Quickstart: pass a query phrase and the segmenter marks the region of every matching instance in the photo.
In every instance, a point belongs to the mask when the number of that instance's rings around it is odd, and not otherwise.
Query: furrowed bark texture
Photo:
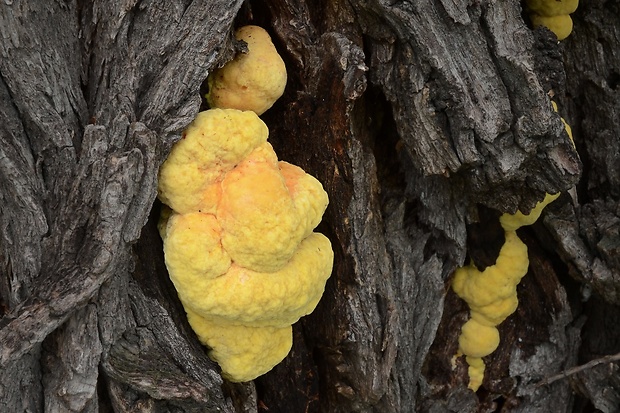
[[[98,391],[107,387],[115,411],[139,410],[141,405],[159,408],[172,403],[185,410],[232,411],[232,403],[225,398],[221,388],[221,378],[198,348],[191,354],[170,315],[170,309],[142,293],[130,276],[137,264],[130,248],[139,238],[155,199],[157,170],[170,146],[193,117],[201,104],[197,91],[219,55],[241,2],[157,2],[149,4],[118,2],[15,2],[3,4],[0,19],[1,32],[0,89],[2,96],[2,198],[3,316],[0,333],[2,411],[22,411],[20,403],[32,411],[98,411]],[[148,273],[142,281],[153,284],[154,273]]]
[[[575,35],[562,45],[566,74],[566,92],[561,101],[561,111],[567,115],[576,131],[578,150],[586,168],[576,191],[578,201],[574,208],[566,207],[549,216],[547,220],[558,246],[557,250],[571,275],[585,285],[585,296],[590,298],[584,305],[584,312],[588,317],[583,328],[582,344],[579,353],[579,362],[584,363],[607,355],[620,353],[618,324],[620,297],[620,65],[620,5],[616,2],[593,0],[583,4],[575,15]],[[581,372],[572,379],[573,388],[602,412],[616,412],[620,404],[620,387],[617,364],[605,364]]]
[[[307,9],[287,3],[269,8],[274,28],[299,68],[301,90],[286,96],[284,119],[276,124],[277,114],[272,113],[276,146],[285,157],[311,170],[315,162],[323,166],[315,172],[333,197],[325,221],[343,251],[337,251],[335,274],[317,311],[299,327],[317,348],[312,356],[319,361],[315,394],[306,377],[286,377],[284,371],[259,379],[262,389],[280,388],[287,381],[310,393],[307,404],[319,411],[476,411],[475,395],[462,390],[467,381],[462,364],[454,371],[449,363],[456,352],[456,338],[466,313],[462,306],[451,326],[442,317],[447,281],[454,268],[465,260],[467,223],[479,220],[477,203],[505,211],[530,208],[543,191],[554,192],[570,187],[578,177],[580,164],[549,105],[546,91],[535,72],[535,39],[521,18],[519,5],[480,4],[461,9],[454,4],[431,2],[402,3],[392,6],[379,2],[358,2],[355,6],[333,5],[321,10]],[[524,411],[571,403],[567,382],[557,384],[554,389],[520,390],[514,381],[495,383],[511,369],[527,383],[560,368],[574,352],[574,337],[564,332],[571,316],[562,286],[553,278],[542,286],[554,297],[552,304],[525,313],[531,320],[551,312],[540,326],[542,338],[530,344],[527,357],[511,353],[510,340],[498,354],[504,360],[489,378],[492,395],[482,405],[500,396],[517,400]],[[283,393],[271,394],[265,389],[264,403],[270,410]],[[428,352],[437,336],[441,339],[431,357]],[[291,141],[296,136],[313,136],[309,141]],[[300,397],[289,392],[289,404]],[[311,323],[312,318],[335,321]]]
[[[234,412],[468,412],[485,411],[546,412],[615,411],[619,384],[617,366],[609,363],[542,386],[540,381],[576,364],[618,352],[620,212],[620,11],[610,0],[581,0],[572,36],[559,44],[546,29],[531,30],[518,2],[431,0],[396,2],[376,0],[310,2],[294,0],[113,1],[4,2],[0,12],[0,411]],[[200,89],[209,71],[233,56],[232,28],[249,22],[267,28],[287,65],[289,79],[285,94],[263,117],[270,129],[270,139],[280,158],[300,166],[323,182],[331,201],[319,229],[331,239],[335,254],[334,270],[318,309],[295,325],[292,354],[269,373],[246,385],[225,382],[189,327],[165,267],[156,225],[160,207],[156,197],[157,171],[171,147],[201,107]],[[452,272],[470,259],[491,266],[503,241],[498,219],[502,212],[528,211],[544,194],[570,190],[548,207],[542,220],[519,233],[529,249],[530,270],[519,286],[519,309],[500,326],[501,346],[489,358],[481,392],[467,390],[467,365],[456,356],[460,328],[469,315],[465,304],[449,289]],[[548,97],[553,94],[560,113],[574,129],[575,151]]]

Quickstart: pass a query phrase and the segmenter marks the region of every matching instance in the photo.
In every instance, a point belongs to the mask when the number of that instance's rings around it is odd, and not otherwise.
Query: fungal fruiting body
[[[569,36],[573,27],[573,23],[570,15],[578,8],[578,0],[526,0],[526,5],[529,16],[532,23],[535,27],[542,26],[546,27],[555,34],[558,40],[562,40]]]
[[[239,109],[235,90],[241,75],[228,76],[226,65],[208,81],[217,88],[217,98],[209,99],[214,108],[200,113],[187,128],[160,169],[158,196],[170,208],[163,208],[158,229],[163,239],[166,266],[187,314],[189,323],[202,343],[209,347],[209,356],[222,367],[222,375],[231,381],[249,381],[270,370],[289,353],[292,343],[292,324],[314,310],[320,299],[332,270],[333,254],[329,240],[313,230],[319,223],[328,203],[328,197],[319,181],[296,166],[279,160],[268,141],[268,128],[256,114],[271,106],[281,94],[265,94],[274,78],[254,79],[246,84],[252,92],[241,100],[262,103],[249,105],[257,111]],[[250,32],[254,41],[271,42],[262,29],[251,26],[251,30],[239,29],[243,33]],[[247,61],[252,62],[256,44],[249,41]],[[238,72],[239,61],[234,59],[232,70]],[[260,51],[260,59],[268,59],[267,53]],[[251,64],[241,71],[252,72]]]
[[[210,107],[231,108],[242,110],[250,110],[260,115],[272,106],[275,101],[283,94],[287,79],[285,64],[277,52],[267,32],[259,26],[248,25],[241,28],[235,32],[235,38],[247,43],[248,53],[240,53],[223,67],[214,71],[208,78],[209,91],[206,97]]]
[[[497,326],[516,310],[518,303],[516,287],[527,272],[529,263],[526,246],[517,235],[516,230],[522,226],[529,225],[536,221],[544,207],[559,196],[547,194],[528,215],[518,212],[514,214],[503,214],[499,220],[505,232],[505,242],[501,248],[495,264],[481,271],[473,264],[457,269],[452,282],[452,287],[456,294],[468,304],[470,311],[470,318],[462,327],[458,341],[459,345],[459,354],[465,355],[468,364],[469,386],[474,391],[478,389],[482,382],[485,366],[482,358],[491,354],[499,346],[500,338]]]
[[[159,195],[172,209],[163,214],[160,229],[164,243],[165,260],[171,279],[188,314],[188,320],[201,341],[210,348],[210,356],[220,364],[224,376],[233,381],[247,381],[265,373],[286,356],[292,344],[291,324],[314,309],[320,298],[332,268],[333,255],[329,241],[323,235],[313,232],[327,206],[328,198],[320,183],[297,167],[278,160],[267,140],[266,127],[255,113],[228,109],[211,109],[200,113],[184,134],[160,169]],[[237,127],[229,128],[231,123],[236,123]]]
[[[476,391],[483,382],[485,366],[483,357],[490,355],[498,347],[500,340],[498,326],[517,309],[518,303],[516,288],[523,276],[527,273],[529,262],[526,245],[520,240],[516,232],[519,228],[535,223],[545,207],[558,198],[559,194],[545,194],[544,199],[536,204],[529,214],[524,214],[518,211],[514,214],[505,213],[500,218],[500,223],[504,231],[505,241],[501,248],[495,264],[480,271],[473,263],[457,269],[452,282],[452,287],[456,294],[468,304],[470,311],[470,318],[462,327],[458,341],[459,345],[458,355],[465,355],[468,365],[469,383],[468,387]],[[562,117],[568,137],[573,141],[571,129]],[[555,112],[558,106],[552,102]]]

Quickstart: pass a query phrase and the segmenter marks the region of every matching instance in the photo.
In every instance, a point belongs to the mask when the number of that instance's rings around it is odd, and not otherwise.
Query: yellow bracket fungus
[[[328,197],[319,181],[296,166],[279,160],[268,141],[268,128],[257,115],[268,109],[283,92],[287,73],[265,30],[248,25],[237,32],[237,38],[247,41],[249,51],[212,74],[208,80],[210,88],[208,99],[212,109],[199,113],[183,134],[160,169],[158,195],[164,205],[158,227],[164,243],[165,262],[191,326],[202,343],[209,347],[209,356],[220,364],[223,376],[232,381],[249,381],[270,370],[289,353],[292,343],[292,324],[314,310],[320,299],[332,270],[333,254],[329,240],[313,230],[319,223],[328,203]]]
[[[526,0],[526,7],[532,23],[535,27],[543,26],[546,27],[556,35],[558,40],[562,40],[569,36],[573,27],[573,23],[570,15],[578,8],[578,0]]]

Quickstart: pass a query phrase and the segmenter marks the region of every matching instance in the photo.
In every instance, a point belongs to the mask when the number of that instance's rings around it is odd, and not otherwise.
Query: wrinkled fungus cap
[[[254,112],[228,109],[212,109],[207,111],[200,112],[184,132],[182,138],[173,147],[167,159],[161,167],[159,173],[158,196],[162,202],[178,213],[197,212],[214,212],[221,195],[220,184],[225,175],[254,150],[258,146],[267,141],[268,135],[268,128]]]

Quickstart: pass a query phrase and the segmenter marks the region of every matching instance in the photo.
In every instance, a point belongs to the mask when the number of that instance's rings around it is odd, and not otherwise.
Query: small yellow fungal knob
[[[470,379],[468,387],[476,392],[482,383],[484,376],[485,366],[484,362],[482,358],[472,357],[467,356],[465,361],[469,364],[468,373]]]
[[[564,126],[564,127],[574,148],[576,148],[573,137],[572,132],[572,130],[570,126],[563,117],[560,118]],[[558,112],[557,102],[551,101],[552,106],[555,112]]]
[[[527,8],[530,13],[535,13],[541,16],[546,16],[548,17],[571,14],[575,12],[578,6],[579,0],[527,0],[526,2]]]
[[[573,27],[573,23],[570,16],[577,8],[578,4],[578,0],[526,0],[526,5],[532,24],[536,27],[542,26],[546,27],[556,35],[558,40],[562,40],[569,36]]]
[[[489,355],[498,347],[500,339],[497,328],[481,324],[472,318],[465,323],[462,327],[461,334],[459,338],[459,350],[468,356],[480,358]]]
[[[248,48],[248,52],[239,54],[222,68],[216,70],[208,76],[209,91],[206,97],[210,107],[229,108],[254,111],[258,116],[268,110],[283,93],[286,85],[287,77],[285,64],[277,52],[267,32],[260,27],[251,25],[240,28],[235,34],[236,39],[246,41]]]
[[[531,14],[530,18],[534,27],[538,27],[542,26],[547,28],[555,34],[558,40],[563,40],[567,38],[570,34],[572,32],[573,26],[572,18],[568,15],[550,16],[552,17],[537,15],[539,14]]]

